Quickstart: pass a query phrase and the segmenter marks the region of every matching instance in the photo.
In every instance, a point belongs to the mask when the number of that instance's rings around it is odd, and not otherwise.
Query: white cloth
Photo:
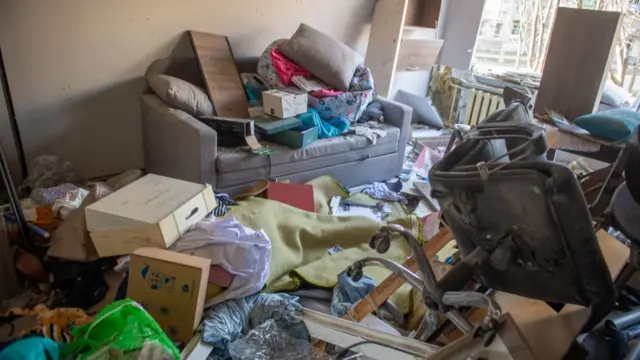
[[[365,136],[374,146],[377,142],[378,138],[386,136],[387,131],[383,129],[378,129],[367,126],[352,126],[350,130],[354,130],[356,135]]]
[[[170,250],[211,259],[211,265],[220,265],[226,270],[235,275],[230,287],[205,303],[205,308],[230,299],[239,298],[254,294],[262,290],[267,280],[269,273],[269,266],[271,251],[271,241],[263,230],[256,231],[246,227],[239,222],[231,215],[223,218],[213,219],[206,219],[199,222],[171,246]]]
[[[52,206],[52,210],[54,214],[59,215],[62,219],[66,219],[71,211],[78,208],[82,203],[89,193],[89,191],[82,188],[77,188],[66,193],[64,197],[59,199],[55,200]]]

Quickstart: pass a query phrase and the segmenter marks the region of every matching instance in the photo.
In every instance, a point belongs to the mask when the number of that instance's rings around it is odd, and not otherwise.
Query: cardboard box
[[[156,248],[140,248],[133,252],[131,259],[127,291],[127,297],[139,302],[154,318],[170,338],[175,341],[188,342],[192,336],[194,331],[201,321],[203,311],[211,261],[207,259]]]
[[[318,127],[314,127],[309,129],[301,131],[293,130],[288,130],[284,131],[268,136],[267,140],[294,148],[304,148],[308,146],[314,142],[318,140]]]
[[[216,207],[215,196],[210,186],[174,179],[153,174],[149,174],[85,208],[87,228],[99,256],[103,257],[128,254],[141,247],[150,247],[167,248],[174,242],[191,226],[202,219]]]
[[[307,112],[308,99],[306,93],[292,93],[274,89],[263,92],[263,104],[264,112],[269,115],[281,118],[289,118]]]

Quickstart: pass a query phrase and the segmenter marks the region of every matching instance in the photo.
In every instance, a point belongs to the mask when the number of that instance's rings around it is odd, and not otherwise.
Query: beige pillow
[[[283,54],[297,64],[307,69],[314,75],[328,84],[342,91],[347,91],[357,66],[363,63],[363,59],[361,55],[344,44],[321,32],[305,24],[301,24],[293,36],[279,49]]]
[[[213,106],[204,90],[184,80],[166,75],[149,75],[148,80],[149,86],[158,97],[171,106],[182,110],[194,116],[208,116],[213,115]]]

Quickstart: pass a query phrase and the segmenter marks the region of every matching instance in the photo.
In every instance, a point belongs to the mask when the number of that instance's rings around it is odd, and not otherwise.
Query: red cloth
[[[312,97],[320,98],[331,97],[340,95],[344,93],[345,92],[337,90],[331,89],[322,89],[324,90],[319,90],[311,92]]]
[[[271,56],[274,67],[276,72],[280,78],[282,83],[286,86],[290,86],[292,77],[295,76],[311,77],[311,73],[304,68],[296,64],[287,58],[280,52],[278,48],[274,48],[271,52]]]

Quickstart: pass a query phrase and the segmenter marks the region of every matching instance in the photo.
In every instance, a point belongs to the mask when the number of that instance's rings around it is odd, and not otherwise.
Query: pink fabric
[[[280,78],[282,83],[286,86],[290,86],[292,77],[295,76],[311,77],[311,73],[304,68],[296,64],[287,58],[280,52],[278,48],[274,48],[271,52],[272,61],[276,72]]]
[[[343,94],[344,92],[342,91],[330,89],[322,89],[324,90],[319,90],[311,92],[312,97],[321,98],[336,96]]]

